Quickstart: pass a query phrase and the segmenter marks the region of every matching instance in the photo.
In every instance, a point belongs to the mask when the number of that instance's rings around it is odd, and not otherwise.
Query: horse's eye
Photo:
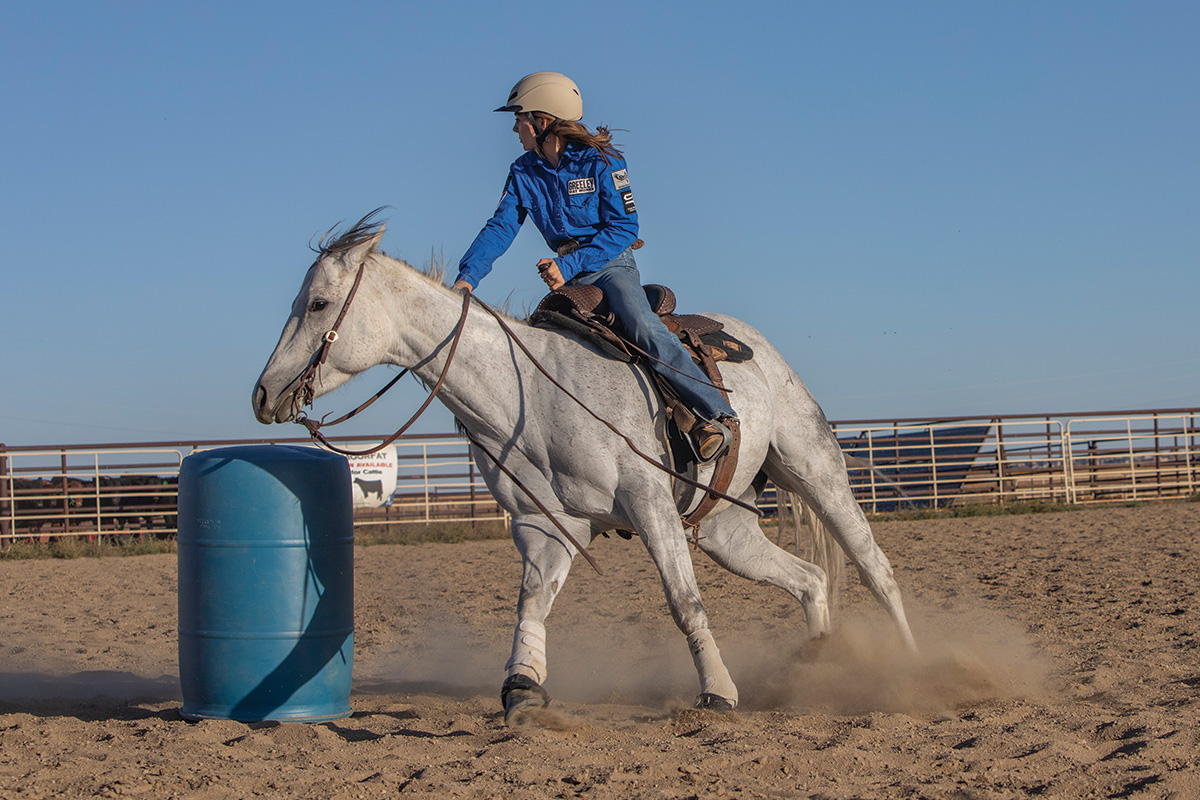
[[[325,309],[328,304],[326,300],[313,300],[309,307],[309,312],[319,312]]]

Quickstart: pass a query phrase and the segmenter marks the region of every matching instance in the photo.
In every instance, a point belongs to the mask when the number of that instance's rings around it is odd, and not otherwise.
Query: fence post
[[[1005,502],[1005,482],[1006,478],[1005,471],[1005,449],[1003,433],[1003,421],[999,418],[993,418],[993,422],[995,423],[997,456],[997,483],[998,495],[997,502],[999,506],[1004,506]]]
[[[1063,424],[1062,420],[1058,420],[1059,442],[1060,453],[1062,458],[1062,463],[1065,497],[1066,502],[1070,505],[1076,505],[1076,495],[1075,476],[1073,458],[1073,444],[1070,429],[1070,420]]]
[[[424,501],[424,521],[427,526],[432,522],[431,513],[430,487],[428,470],[429,466],[429,460],[428,445],[422,444],[423,495]]]
[[[939,498],[938,475],[936,447],[937,444],[932,423],[927,429],[929,434],[930,454],[931,479],[932,483],[932,497],[933,507],[935,510],[939,508]]]
[[[472,528],[477,527],[476,516],[476,492],[474,468],[474,462],[468,445],[467,453],[469,493],[471,524]]]
[[[12,535],[9,519],[10,501],[10,484],[8,472],[8,460],[7,455],[0,455],[0,545]],[[6,446],[0,442],[0,451]]]
[[[1185,429],[1185,446],[1187,454],[1188,478],[1189,493],[1195,493],[1197,484],[1200,480],[1200,470],[1195,469],[1200,466],[1200,459],[1194,458],[1198,450],[1196,444],[1197,432],[1196,415],[1192,414],[1190,418],[1190,431]]]
[[[1136,460],[1136,454],[1134,444],[1134,437],[1133,422],[1132,418],[1126,418],[1127,447],[1130,472],[1130,483],[1132,487],[1132,496],[1135,501],[1138,499],[1137,488],[1137,478],[1135,462]]]
[[[63,529],[64,535],[70,535],[70,529],[71,517],[67,485],[67,475],[68,471],[66,450],[60,451],[61,475],[61,481],[60,485],[62,493]]]
[[[1188,478],[1188,488],[1189,494],[1194,494],[1196,490],[1195,486],[1196,482],[1195,472],[1192,466],[1197,462],[1192,458],[1196,451],[1194,434],[1196,429],[1194,415],[1185,415],[1183,419],[1184,433],[1185,467],[1186,466]],[[1191,420],[1191,426],[1189,431],[1189,417]]]

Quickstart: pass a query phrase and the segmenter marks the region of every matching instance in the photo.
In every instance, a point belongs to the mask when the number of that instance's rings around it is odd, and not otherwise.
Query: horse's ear
[[[372,235],[350,249],[347,254],[346,264],[354,265],[360,264],[367,256],[376,251],[386,229],[386,224],[381,223],[377,231]]]

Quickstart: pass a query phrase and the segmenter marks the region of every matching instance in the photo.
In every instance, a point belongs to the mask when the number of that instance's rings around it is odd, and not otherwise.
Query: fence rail
[[[847,465],[856,497],[867,511],[886,511],[915,506],[941,507],[966,503],[1058,502],[1081,504],[1190,497],[1200,491],[1200,409],[1176,409],[1102,414],[1001,417],[920,422],[915,421],[831,423],[847,456]]]
[[[842,447],[855,496],[867,512],[973,503],[1056,502],[1075,504],[1120,502],[1190,497],[1200,490],[1200,408],[1149,411],[918,420],[832,422],[831,426]],[[250,444],[309,444],[308,439],[284,439],[0,448],[0,546],[18,538],[113,535],[166,536],[176,533],[178,469],[188,453],[219,446]],[[390,505],[377,509],[356,508],[356,526],[450,521],[471,522],[507,519],[475,469],[467,444],[454,434],[420,434],[397,440],[398,483]],[[759,504],[768,516],[776,511],[774,487],[768,487]],[[359,446],[371,438],[343,437],[334,440],[343,446]]]

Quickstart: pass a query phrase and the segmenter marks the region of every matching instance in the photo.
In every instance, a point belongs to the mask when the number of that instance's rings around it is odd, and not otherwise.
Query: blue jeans
[[[675,388],[681,398],[698,416],[706,420],[736,415],[722,393],[712,386],[702,370],[691,358],[686,348],[676,335],[669,330],[649,305],[632,252],[627,249],[599,270],[580,274],[568,281],[568,285],[596,285],[604,291],[611,311],[631,341],[655,359],[648,364]]]

